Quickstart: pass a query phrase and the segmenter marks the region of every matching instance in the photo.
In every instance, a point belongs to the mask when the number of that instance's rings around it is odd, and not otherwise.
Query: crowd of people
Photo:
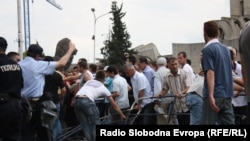
[[[250,79],[248,74],[249,70],[247,63],[249,42],[247,38],[249,35],[250,27],[245,31],[240,39],[240,44],[239,51],[241,56],[241,60],[237,60],[237,52],[236,48],[222,44],[217,38],[219,34],[219,27],[215,21],[208,21],[204,23],[204,37],[205,45],[201,52],[200,57],[201,66],[199,72],[194,72],[190,60],[184,51],[179,52],[178,56],[174,56],[169,58],[163,57],[159,57],[154,63],[145,56],[136,57],[127,53],[124,54],[126,59],[123,66],[118,66],[111,64],[106,66],[94,64],[89,64],[85,58],[79,58],[75,67],[71,70],[67,70],[68,66],[71,62],[76,50],[75,44],[69,38],[64,38],[58,42],[58,46],[66,49],[64,53],[58,53],[55,57],[43,55],[43,48],[38,44],[31,44],[27,51],[27,56],[22,60],[17,52],[6,53],[8,44],[5,38],[0,37],[0,77],[2,82],[0,86],[0,140],[3,141],[56,141],[58,136],[62,134],[64,128],[81,125],[85,138],[89,141],[96,141],[96,125],[102,124],[103,117],[110,117],[109,124],[118,125],[124,125],[130,111],[132,104],[136,102],[132,110],[135,112],[140,111],[140,115],[138,116],[133,124],[140,125],[232,125],[248,124],[250,112],[248,111],[249,101],[249,83]],[[46,110],[50,112],[52,118],[48,118]],[[175,103],[173,107],[169,104]],[[167,97],[173,95],[176,97]]]

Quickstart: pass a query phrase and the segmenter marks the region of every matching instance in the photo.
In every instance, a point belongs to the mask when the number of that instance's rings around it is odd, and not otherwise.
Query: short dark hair
[[[145,56],[141,56],[139,59],[140,64],[141,63],[144,63],[148,64],[148,60]]]
[[[118,71],[116,66],[115,65],[111,65],[107,68],[107,72],[112,73],[113,71],[114,74],[118,74]]]
[[[34,57],[37,55],[40,55],[38,56],[42,57],[43,49],[39,44],[31,44],[28,49],[27,54],[27,56]]]
[[[217,22],[215,21],[208,21],[204,23],[204,31],[208,37],[213,38],[218,37],[219,32],[219,28]]]
[[[170,57],[168,61],[168,63],[174,62],[175,60],[179,60],[175,57]]]
[[[19,55],[19,53],[12,51],[8,52],[7,55],[8,57],[12,57],[16,55]]]
[[[8,45],[8,44],[5,38],[4,37],[0,37],[0,47],[4,49],[6,49]]]
[[[186,52],[182,51],[178,53],[178,55],[183,54],[181,55],[185,58],[187,58],[187,56]]]
[[[97,70],[97,65],[95,64],[91,64],[90,63],[89,68],[91,68],[93,72],[96,72]]]
[[[78,62],[78,66],[81,68],[86,69],[88,69],[88,66],[86,62],[82,61],[83,62]]]
[[[83,61],[87,63],[88,63],[86,58],[82,58],[78,59],[78,62],[82,62]]]
[[[98,70],[95,77],[95,80],[102,81],[104,81],[106,76],[105,77],[105,72],[102,70]]]
[[[43,60],[46,61],[51,62],[49,61],[54,61],[54,58],[51,56],[45,56]]]

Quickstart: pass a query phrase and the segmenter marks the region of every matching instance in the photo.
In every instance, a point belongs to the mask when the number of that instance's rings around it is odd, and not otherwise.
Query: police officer
[[[36,44],[31,44],[28,49],[27,54],[27,56],[22,60],[19,63],[22,69],[22,73],[24,81],[24,86],[21,91],[21,95],[29,100],[30,104],[32,107],[32,115],[31,119],[29,123],[23,125],[21,141],[32,141],[36,139],[36,141],[47,141],[51,140],[51,136],[46,129],[42,126],[41,119],[41,105],[40,105],[43,100],[45,100],[43,96],[43,92],[45,83],[45,76],[51,74],[55,71],[56,68],[65,66],[68,61],[72,56],[76,50],[74,43],[73,43],[68,39],[61,40],[67,43],[68,49],[64,56],[63,56],[57,61],[52,61],[48,62],[46,61],[42,61],[41,58],[43,53],[43,49],[40,45]]]
[[[0,78],[1,82],[0,87],[0,140],[5,141],[17,141],[20,139],[21,131],[22,112],[21,101],[21,89],[23,85],[22,72],[20,66],[13,60],[8,57],[5,53],[6,50],[8,45],[6,40],[2,37],[0,37]]]

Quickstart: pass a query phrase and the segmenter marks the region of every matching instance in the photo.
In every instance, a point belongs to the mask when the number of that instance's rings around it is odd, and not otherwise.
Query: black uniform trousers
[[[8,95],[4,98],[6,98],[8,99],[4,99],[0,93],[0,141],[2,138],[2,141],[19,141],[21,133],[21,128],[22,114],[21,99],[15,98]]]

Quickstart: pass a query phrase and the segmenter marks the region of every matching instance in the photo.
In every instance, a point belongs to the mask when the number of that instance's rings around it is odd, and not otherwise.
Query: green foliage
[[[23,60],[27,55],[27,51],[26,51],[24,52],[23,53]]]
[[[111,9],[112,9],[113,18],[111,20],[113,23],[112,31],[109,31],[109,35],[107,40],[103,41],[105,46],[101,48],[101,53],[104,57],[104,60],[101,61],[106,65],[110,65],[111,64],[119,66],[121,66],[124,64],[125,60],[124,52],[125,53],[126,52],[130,54],[130,55],[137,54],[137,52],[132,49],[130,49],[132,44],[131,44],[130,40],[129,42],[130,36],[128,32],[127,32],[125,23],[122,22],[122,18],[127,14],[125,13],[123,13],[122,10],[123,5],[122,3],[120,7],[117,7],[116,2],[113,2],[112,5]]]

